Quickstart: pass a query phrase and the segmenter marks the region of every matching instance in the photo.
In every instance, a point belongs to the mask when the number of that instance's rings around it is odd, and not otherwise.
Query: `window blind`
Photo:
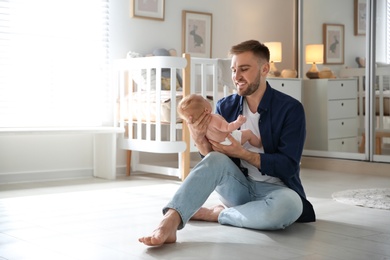
[[[99,126],[110,120],[108,108],[108,67],[109,5],[107,0],[0,0],[0,127],[36,127]]]

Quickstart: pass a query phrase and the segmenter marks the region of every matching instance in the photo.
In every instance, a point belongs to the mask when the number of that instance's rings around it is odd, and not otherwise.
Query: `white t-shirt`
[[[241,129],[250,129],[256,136],[260,137],[260,131],[258,126],[259,118],[260,120],[260,115],[257,111],[254,113],[251,112],[245,99],[243,109],[243,115],[248,119],[241,127]],[[282,185],[285,185],[280,179],[275,177],[264,175],[259,171],[256,167],[244,160],[241,160],[241,166],[247,168],[249,177],[254,180]],[[263,147],[254,147],[247,142],[242,146],[247,150],[258,153],[264,153]]]

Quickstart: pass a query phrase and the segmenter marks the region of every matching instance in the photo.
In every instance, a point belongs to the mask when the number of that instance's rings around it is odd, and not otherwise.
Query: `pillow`
[[[142,57],[142,55],[138,53],[130,51],[126,54],[127,58],[133,58]]]
[[[142,90],[146,90],[147,86],[147,70],[145,69],[138,70],[132,71],[132,77],[134,81]],[[171,90],[170,82],[170,78],[171,74],[169,68],[164,68],[161,72],[161,90]],[[155,49],[152,54],[146,56],[176,56],[175,53],[176,52],[174,49],[168,50],[161,48],[159,49]],[[152,89],[155,89],[156,83],[156,71],[152,69],[151,74],[151,83]],[[179,74],[176,72],[176,90],[180,90],[182,85],[182,80]],[[129,51],[126,56],[129,58],[136,58],[143,56],[140,54],[135,52]]]
[[[145,69],[142,69],[138,70],[132,71],[132,77],[134,81],[142,90],[146,90],[147,88],[147,70]],[[169,69],[164,69],[162,70],[161,83],[161,89],[164,90],[171,90],[171,86],[170,71],[167,78],[166,74],[168,73],[164,73],[164,70],[171,70]],[[150,80],[152,89],[155,89],[156,83],[156,73],[155,69],[153,69],[150,76],[151,78]],[[176,86],[176,90],[181,90],[181,79],[179,75],[177,75]]]
[[[170,78],[162,77],[161,80],[162,81],[161,84],[161,89],[164,90],[170,90],[171,88],[171,80]],[[176,90],[181,90],[181,86],[178,79],[176,81]]]
[[[132,73],[132,77],[137,86],[141,88],[142,90],[146,90],[147,88],[147,70],[145,69],[140,69],[138,70],[133,70]],[[155,70],[151,70],[151,80],[150,78],[152,89],[156,84],[156,75]]]

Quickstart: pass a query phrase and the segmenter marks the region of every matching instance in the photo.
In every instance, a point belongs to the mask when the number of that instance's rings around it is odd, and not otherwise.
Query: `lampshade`
[[[306,57],[306,62],[307,64],[311,64],[315,63],[318,64],[322,64],[323,62],[324,49],[324,45],[322,44],[309,44],[311,45],[306,45],[306,53],[305,51]]]
[[[306,58],[306,63],[308,64],[312,64],[311,68],[309,70],[306,74],[307,77],[311,79],[315,79],[319,78],[319,72],[316,64],[322,64],[323,62],[323,57],[324,49],[323,44],[313,44],[309,45],[306,45],[306,50],[305,54]]]
[[[278,77],[280,76],[280,72],[277,69],[275,65],[275,62],[281,62],[282,60],[282,46],[281,42],[265,42],[264,45],[266,45],[268,48],[270,52],[270,70],[268,74],[269,77]]]
[[[282,60],[282,43],[280,42],[265,42],[264,45],[266,45],[268,48],[270,52],[270,61],[273,62],[281,62]]]

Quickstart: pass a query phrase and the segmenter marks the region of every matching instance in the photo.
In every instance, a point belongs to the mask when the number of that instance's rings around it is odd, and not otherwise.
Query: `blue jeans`
[[[178,229],[182,229],[189,220],[206,201],[211,193],[215,190],[219,194],[221,202],[227,207],[220,214],[218,220],[220,224],[263,230],[273,230],[282,229],[292,224],[298,219],[302,212],[303,207],[301,198],[296,192],[284,186],[255,181],[244,176],[240,169],[225,155],[217,152],[211,152],[200,162],[195,167],[179,188],[171,200],[163,210],[164,215],[169,208],[175,209],[181,217],[182,221]]]

